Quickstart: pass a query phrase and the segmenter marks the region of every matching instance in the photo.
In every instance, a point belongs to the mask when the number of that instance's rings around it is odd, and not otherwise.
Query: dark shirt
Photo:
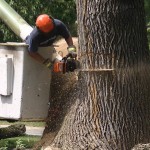
[[[55,41],[58,36],[62,36],[65,39],[69,38],[70,34],[70,33],[64,23],[57,19],[54,19],[54,23],[55,25],[54,29],[50,32],[48,33],[44,33],[40,31],[36,26],[28,37],[27,37],[25,42],[29,45],[28,50],[31,52],[36,52],[38,51],[38,47],[48,46],[52,45],[54,41]]]

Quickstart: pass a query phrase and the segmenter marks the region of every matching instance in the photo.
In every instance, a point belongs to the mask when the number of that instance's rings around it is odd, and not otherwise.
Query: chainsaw
[[[69,54],[67,55],[57,62],[54,63],[53,68],[53,72],[57,72],[55,73],[61,72],[65,74],[65,73],[69,72],[73,72],[77,69],[80,68],[80,64],[78,60],[75,59],[77,58],[73,58],[69,55],[71,54]]]

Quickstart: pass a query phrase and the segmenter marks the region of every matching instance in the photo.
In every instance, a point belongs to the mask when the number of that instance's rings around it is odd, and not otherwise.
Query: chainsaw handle
[[[69,58],[71,54],[67,54],[66,56],[61,59],[65,61],[63,62],[66,62],[68,58]]]

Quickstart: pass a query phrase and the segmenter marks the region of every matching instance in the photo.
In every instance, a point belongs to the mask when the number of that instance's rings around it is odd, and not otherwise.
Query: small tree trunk
[[[11,125],[7,127],[3,128],[0,128],[0,139],[3,139],[7,138],[20,136],[24,134],[26,130],[25,125],[21,124],[17,124],[15,125]]]

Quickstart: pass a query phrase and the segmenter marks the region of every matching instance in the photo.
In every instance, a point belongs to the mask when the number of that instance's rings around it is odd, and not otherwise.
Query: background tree
[[[57,18],[61,20],[67,25],[70,30],[72,34],[72,35],[76,36],[76,27],[75,23],[76,19],[76,8],[75,1],[73,0],[61,0],[57,1],[53,0],[38,0],[34,1],[26,0],[6,0],[6,2],[10,4],[11,7],[17,11],[20,16],[32,26],[34,26],[36,18],[39,14],[46,13],[53,16],[55,18]],[[0,19],[0,42],[6,42],[15,41],[13,42],[21,41],[21,39],[16,36]]]
[[[146,15],[146,19],[147,25],[150,21],[150,1],[148,0],[144,0],[144,5],[145,3],[144,7],[145,6]]]
[[[150,7],[150,1],[148,0],[144,0],[145,5],[146,17],[147,31],[148,40],[149,42],[147,42],[150,43]],[[149,44],[149,48],[150,46]]]
[[[147,42],[144,6],[143,0],[122,1],[118,0],[101,1],[91,0],[84,1],[78,0],[77,3],[78,16],[79,32],[79,56],[82,68],[79,73],[78,88],[75,94],[70,99],[75,102],[66,116],[62,125],[57,135],[54,140],[46,139],[51,147],[55,147],[67,150],[83,149],[98,150],[130,150],[136,143],[145,143],[150,141],[150,94],[150,79],[149,54]]]

